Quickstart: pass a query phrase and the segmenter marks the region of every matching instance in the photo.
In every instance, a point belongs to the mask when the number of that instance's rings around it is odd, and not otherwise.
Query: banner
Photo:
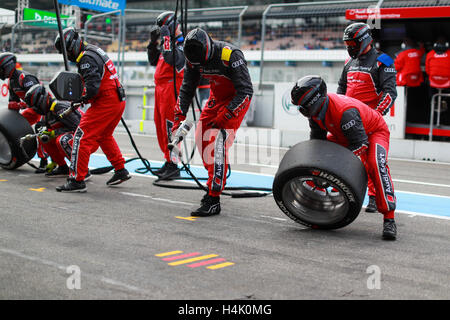
[[[77,6],[81,8],[92,10],[96,11],[107,12],[118,10],[124,10],[126,7],[126,0],[59,0],[58,2],[61,4]]]
[[[33,20],[37,22],[27,23],[27,25],[57,29],[57,25],[56,14],[52,12],[34,9],[28,8],[24,8],[23,13],[23,20],[28,21]],[[74,25],[75,18],[71,19],[65,19],[70,17],[66,15],[61,15],[61,19],[62,27],[64,28],[68,26]]]

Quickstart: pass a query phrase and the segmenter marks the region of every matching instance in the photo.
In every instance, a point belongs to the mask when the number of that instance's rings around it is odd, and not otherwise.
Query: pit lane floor
[[[0,170],[0,299],[313,299],[450,299],[449,265],[450,261],[450,221],[448,217],[450,196],[450,165],[436,163],[390,159],[390,166],[399,200],[403,199],[396,218],[399,232],[397,242],[381,241],[382,218],[380,214],[362,212],[352,224],[342,229],[329,231],[311,230],[292,221],[279,210],[272,197],[245,199],[222,197],[222,213],[215,217],[191,219],[190,211],[198,206],[203,191],[169,189],[153,186],[154,177],[134,173],[131,180],[115,188],[104,185],[112,174],[96,175],[87,182],[88,192],[84,194],[58,194],[54,188],[65,181],[60,178],[45,178],[26,165],[14,171]],[[231,183],[266,183],[276,171],[276,163],[237,163],[232,165]],[[162,161],[155,137],[134,135],[136,142],[143,156],[151,160]],[[136,156],[125,134],[115,134],[123,153],[128,157]],[[94,166],[105,163],[100,152],[91,158]],[[131,170],[142,166],[137,160],[126,165]],[[249,154],[256,151],[257,147],[248,147]],[[281,157],[286,150],[276,150]]]

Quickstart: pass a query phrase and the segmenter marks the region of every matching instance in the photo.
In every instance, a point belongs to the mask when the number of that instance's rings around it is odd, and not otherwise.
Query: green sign
[[[50,28],[57,28],[56,13],[40,10],[28,8],[23,9],[23,21],[29,21],[33,20],[37,22],[26,23],[28,25]],[[69,16],[61,15],[61,19],[62,27],[64,28],[68,26],[73,25],[75,19],[63,19],[65,18],[69,18]]]

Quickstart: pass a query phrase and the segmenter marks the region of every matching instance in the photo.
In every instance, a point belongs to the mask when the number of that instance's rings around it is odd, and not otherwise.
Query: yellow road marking
[[[233,265],[236,263],[229,262],[225,262],[220,264],[214,265],[208,267],[206,268],[214,270],[217,269],[222,268]]]
[[[41,188],[31,188],[28,190],[39,192],[45,192],[43,191],[47,188],[43,187]]]
[[[9,180],[4,179],[0,179],[0,182],[5,182]]]
[[[197,217],[186,217],[176,216],[175,218],[187,220],[192,221],[196,221]]]
[[[216,254],[209,254],[211,255],[206,255],[198,257],[187,259],[182,260],[173,262],[172,263],[168,263],[168,265],[175,266],[183,264],[188,263],[195,261],[203,260],[219,256]]]
[[[176,254],[184,252],[182,251],[170,251],[172,252],[168,252],[156,254],[154,255],[158,257],[163,257]]]

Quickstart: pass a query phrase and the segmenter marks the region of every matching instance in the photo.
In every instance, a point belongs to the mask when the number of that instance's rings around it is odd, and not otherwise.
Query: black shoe
[[[56,191],[61,192],[86,192],[87,189],[84,181],[77,181],[73,178],[68,178],[66,184],[58,187],[56,187]]]
[[[375,196],[369,196],[369,202],[365,210],[367,212],[377,212],[377,207],[376,203]]]
[[[384,240],[396,240],[397,230],[396,224],[394,219],[384,219],[383,224],[383,232],[382,236]]]
[[[127,169],[124,168],[115,172],[112,178],[105,183],[109,186],[116,185],[117,185],[125,181],[130,179],[131,177]]]
[[[48,164],[48,162],[46,158],[42,158],[41,157],[39,166],[35,171],[36,174],[46,173],[46,168]]]
[[[158,176],[164,175],[164,173],[167,169],[167,168],[170,163],[166,161],[163,165],[162,167],[155,171],[155,174]]]
[[[191,216],[204,217],[216,215],[220,214],[221,209],[220,204],[220,198],[219,196],[215,197],[208,195],[207,195],[201,200],[201,205],[198,209],[193,212],[191,212]]]
[[[180,171],[178,168],[177,164],[171,162],[167,164],[166,169],[163,173],[163,174],[158,177],[162,180],[168,180],[180,178]]]
[[[51,177],[49,178],[58,177],[67,177],[69,174],[69,168],[66,164],[65,166],[59,166],[51,171],[46,173],[45,174],[46,177]]]

